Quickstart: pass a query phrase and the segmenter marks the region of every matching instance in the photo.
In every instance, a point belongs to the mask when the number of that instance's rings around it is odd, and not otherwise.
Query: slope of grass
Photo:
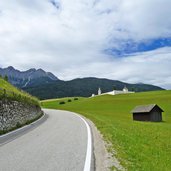
[[[106,141],[110,141],[112,144],[112,150],[114,149],[118,158],[120,159],[122,165],[126,168],[131,171],[171,171],[171,91],[157,91],[155,92],[150,92],[121,95],[111,96],[109,95],[92,98],[82,99],[73,103],[67,103],[64,105],[60,105],[55,101],[49,101],[43,102],[42,106],[48,108],[67,110],[79,113],[85,116],[93,121],[96,125],[103,135]],[[158,123],[133,121],[130,112],[136,105],[144,105],[146,104],[157,104],[165,111],[163,114],[163,122]]]
[[[38,99],[32,96],[25,92],[20,90],[13,86],[11,84],[4,80],[5,79],[0,78],[0,100],[3,99],[9,99],[18,101],[25,102],[30,104],[39,105],[39,103]]]
[[[68,97],[64,98],[52,99],[45,100],[42,100],[41,102],[41,106],[45,108],[47,108],[56,109],[58,105],[59,107],[63,104],[60,104],[60,102],[65,102],[65,105],[72,102],[72,104],[76,104],[78,100],[81,101],[79,100],[83,101],[82,100],[87,98],[79,97]],[[68,102],[68,100],[71,100],[71,102]],[[77,100],[74,99],[77,98]]]

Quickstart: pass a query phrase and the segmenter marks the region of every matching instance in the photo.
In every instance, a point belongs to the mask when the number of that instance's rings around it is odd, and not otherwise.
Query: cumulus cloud
[[[1,0],[0,5],[0,67],[4,67],[11,65],[19,69],[40,68],[53,72],[60,78],[66,80],[81,77],[89,76],[104,77],[112,79],[117,79],[133,83],[142,82],[159,85],[167,88],[171,88],[171,73],[169,66],[171,63],[171,49],[167,47],[148,52],[135,53],[126,57],[105,54],[105,49],[115,48],[122,51],[124,43],[129,40],[136,42],[148,41],[152,39],[165,38],[171,37],[170,0],[138,0],[140,1],[132,0],[70,0],[33,0],[35,1],[25,0],[20,1],[18,0]]]
[[[122,22],[121,23],[121,28],[125,28],[131,35],[134,39],[146,39],[160,37],[166,37],[171,36],[171,29],[170,31],[171,25],[171,20],[169,16],[170,7],[171,5],[171,1],[167,0],[149,0],[151,1],[146,0],[142,0],[136,1],[137,0],[125,1],[127,0],[123,1],[120,7],[120,14]]]

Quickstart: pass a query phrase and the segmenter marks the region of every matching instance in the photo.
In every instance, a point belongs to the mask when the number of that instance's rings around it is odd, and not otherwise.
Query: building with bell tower
[[[129,92],[127,87],[125,86],[123,89],[124,94],[125,93],[128,93]]]
[[[98,90],[98,95],[101,95],[102,93],[100,86]]]

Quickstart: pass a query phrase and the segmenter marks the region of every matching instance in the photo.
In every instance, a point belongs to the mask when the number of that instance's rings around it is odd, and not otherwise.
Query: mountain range
[[[58,80],[58,78],[56,76],[49,72],[45,72],[45,71],[41,69],[37,69],[37,71],[35,68],[27,70],[28,71],[20,71],[11,66],[10,66],[6,68],[0,68],[0,75],[4,77],[5,75],[9,77],[8,78],[9,82],[15,86],[20,88],[29,87],[34,85],[38,85],[44,83],[50,83]]]
[[[10,67],[4,69],[0,68],[0,75],[4,77],[6,75],[8,76],[9,80],[9,82],[15,86],[24,90],[37,97],[41,99],[46,99],[55,98],[68,97],[79,96],[88,97],[92,95],[93,94],[97,94],[97,91],[99,87],[101,88],[102,92],[106,92],[114,90],[112,89],[122,90],[125,85],[130,91],[142,92],[145,91],[163,90],[162,88],[157,86],[140,83],[136,84],[131,84],[123,82],[116,80],[112,80],[101,78],[91,78],[93,77],[85,78],[80,78],[69,81],[64,81],[59,79],[56,76],[49,72],[47,72],[41,69],[30,69],[26,71],[22,71],[22,72],[10,66]]]

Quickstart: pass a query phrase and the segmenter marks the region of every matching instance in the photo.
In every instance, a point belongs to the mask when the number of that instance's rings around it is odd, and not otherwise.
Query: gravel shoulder
[[[94,123],[88,119],[86,119],[89,124],[91,128],[93,139],[93,146],[94,160],[94,164],[95,168],[93,168],[97,171],[110,171],[112,167],[114,170],[125,171],[125,170],[120,164],[120,163],[116,157],[111,153],[106,150],[110,147],[110,144],[108,144],[104,141],[103,137],[99,131],[96,127]]]

